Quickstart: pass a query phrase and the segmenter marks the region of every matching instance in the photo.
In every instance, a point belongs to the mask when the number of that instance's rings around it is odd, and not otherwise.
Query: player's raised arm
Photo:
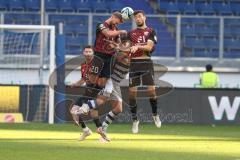
[[[112,31],[107,29],[103,29],[105,30],[102,30],[102,32],[105,36],[109,38],[124,34],[127,34],[127,31],[123,30],[118,30]]]

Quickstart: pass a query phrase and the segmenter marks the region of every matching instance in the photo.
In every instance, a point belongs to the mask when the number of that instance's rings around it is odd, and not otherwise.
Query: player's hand
[[[138,50],[138,46],[133,46],[130,48],[130,52],[133,53],[134,53]]]

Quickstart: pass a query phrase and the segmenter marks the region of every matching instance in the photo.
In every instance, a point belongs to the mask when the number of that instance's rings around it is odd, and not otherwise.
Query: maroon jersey
[[[110,25],[105,22],[104,23],[100,23],[97,25],[96,32],[96,38],[95,42],[94,49],[95,52],[99,52],[105,54],[113,55],[115,53],[112,49],[108,49],[107,46],[109,46],[109,42],[107,42],[103,39],[111,40],[115,41],[116,39],[116,37],[108,38],[102,33],[103,29],[104,31],[105,29],[115,31],[113,30],[118,30],[118,28],[114,25]]]
[[[155,44],[157,43],[157,39],[155,31],[151,28],[147,27],[148,28],[142,29],[138,28],[133,30],[128,33],[128,38],[132,43],[132,45],[146,45],[148,40],[152,40],[154,43]],[[155,47],[153,47],[152,51],[148,53],[145,53],[147,52],[141,50],[137,50],[135,53],[131,54],[132,57],[141,57],[143,55],[149,55],[150,57],[150,53],[152,53],[154,51]]]
[[[89,72],[92,62],[92,61],[88,63],[85,61],[85,62],[81,64],[81,71],[82,79],[87,83],[89,83]]]

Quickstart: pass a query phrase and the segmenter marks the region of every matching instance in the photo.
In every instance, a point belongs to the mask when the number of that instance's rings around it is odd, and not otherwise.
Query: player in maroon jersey
[[[151,55],[154,50],[157,39],[155,31],[151,28],[146,25],[146,17],[144,11],[140,10],[134,11],[134,20],[136,24],[137,28],[132,30],[128,33],[128,37],[132,43],[132,47],[130,49],[131,55],[131,59],[129,79],[129,100],[130,108],[132,115],[133,122],[132,133],[138,133],[138,127],[139,121],[137,115],[137,105],[136,101],[137,91],[137,86],[143,85],[147,87],[147,91],[150,98],[149,99],[152,108],[153,118],[155,123],[157,127],[161,127],[161,122],[157,113],[157,99],[155,89],[154,78],[154,74],[153,63],[151,59]]]
[[[81,76],[82,78],[78,81],[74,83],[71,85],[72,87],[77,86],[81,86],[87,83],[85,82],[88,81],[88,76],[87,72],[89,68],[90,67],[94,56],[93,55],[93,50],[91,46],[86,46],[84,49],[83,54],[85,58],[85,63],[84,61],[81,65]]]
[[[81,136],[79,140],[83,140],[88,136],[92,134],[92,131],[88,128],[86,124],[76,112],[77,112],[78,108],[88,101],[88,100],[96,97],[98,93],[98,92],[102,89],[95,85],[98,80],[96,76],[91,74],[92,64],[94,57],[93,53],[94,53],[92,46],[86,46],[85,48],[84,46],[83,54],[85,58],[85,62],[81,64],[81,72],[82,78],[78,81],[77,82],[72,84],[71,86],[81,86],[85,84],[85,88],[84,86],[85,91],[84,95],[79,97],[74,103],[72,106],[70,111],[73,117],[74,122],[78,125],[82,127],[83,131],[83,133]],[[91,115],[95,124],[97,128],[97,132],[104,138],[106,137],[105,133],[102,130],[102,125],[99,119],[98,114],[96,110],[92,111]],[[100,59],[98,63],[101,63]],[[95,61],[97,61],[96,58]]]
[[[95,64],[95,58],[94,58],[93,62],[92,67],[93,74],[97,74],[99,76],[98,85],[104,87],[107,81],[107,80],[110,76],[110,65],[112,56],[115,54],[114,47],[107,41],[117,41],[120,35],[126,35],[128,31],[124,30],[118,30],[117,25],[123,22],[121,13],[119,12],[115,12],[111,15],[112,16],[102,23],[97,24],[96,31],[96,38],[94,46],[94,55],[99,58],[102,59],[102,70],[99,69],[99,63]]]

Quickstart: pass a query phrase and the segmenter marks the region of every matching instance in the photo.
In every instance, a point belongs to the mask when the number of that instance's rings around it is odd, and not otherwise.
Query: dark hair
[[[142,10],[135,10],[133,14],[135,16],[140,13],[142,13],[145,17],[145,12]]]
[[[211,64],[207,64],[209,65],[206,65],[206,70],[207,72],[212,71],[212,67],[213,68]]]
[[[94,48],[90,45],[85,45],[87,46],[84,46],[83,50],[85,50],[87,48],[93,49]]]

